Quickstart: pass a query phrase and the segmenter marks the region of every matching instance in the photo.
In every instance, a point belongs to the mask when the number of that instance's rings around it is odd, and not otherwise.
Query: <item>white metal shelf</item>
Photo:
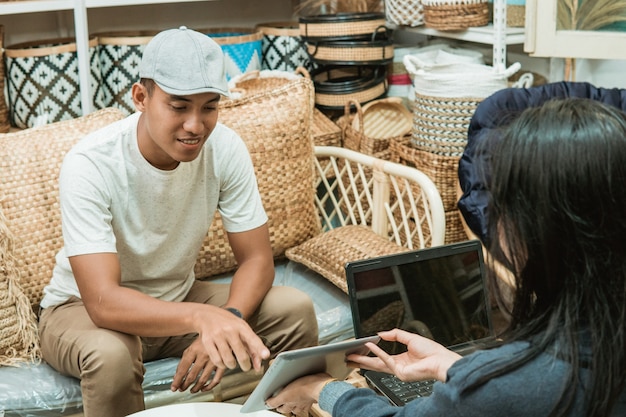
[[[428,36],[432,36],[478,43],[490,45],[494,44],[494,40],[495,32],[494,25],[490,23],[486,26],[469,28],[462,31],[442,31],[425,27],[400,27],[403,30]],[[523,44],[525,40],[525,28],[515,28],[507,27],[505,31],[505,44],[510,45]]]
[[[9,15],[40,12],[46,12],[66,10],[70,10],[74,8],[74,0],[33,0],[29,1],[24,1],[4,2],[0,3],[0,15]]]

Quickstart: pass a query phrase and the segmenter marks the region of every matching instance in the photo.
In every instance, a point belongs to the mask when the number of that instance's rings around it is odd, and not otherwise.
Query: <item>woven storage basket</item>
[[[385,13],[388,21],[401,26],[407,26],[414,27],[424,25],[424,19],[422,0],[384,0],[385,8]]]
[[[525,5],[516,5],[510,4],[512,5],[507,5],[507,27],[525,27],[525,14],[526,12]]]
[[[308,42],[321,41],[333,41],[367,39],[381,26],[385,26],[386,22],[385,15],[380,13],[337,13],[335,14],[330,14],[300,17],[299,22],[300,33],[303,39]]]
[[[489,6],[487,0],[422,0],[424,16],[424,23],[426,27],[446,31],[462,30],[471,27],[486,26],[489,22]]]
[[[5,133],[9,131],[10,127],[8,107],[7,107],[5,95],[5,78],[4,55],[4,27],[0,24],[0,133]]]
[[[336,41],[327,42],[325,41],[315,41],[307,42],[307,51],[313,61],[321,65],[385,65],[392,61],[394,56],[394,50],[393,41],[387,33],[386,27],[380,27],[371,36],[370,40],[358,40]]]
[[[446,218],[446,230],[445,243],[450,243],[461,240],[467,240],[460,217],[460,214],[456,205],[457,201],[456,193],[458,180],[458,163],[461,156],[449,156],[439,155],[413,148],[410,143],[409,137],[391,139],[390,145],[390,157],[391,161],[416,168],[425,173],[435,184],[441,196],[444,207]]]
[[[21,128],[27,128],[42,124],[77,118],[83,114],[81,107],[80,84],[78,74],[78,59],[74,39],[66,38],[16,44],[5,48],[9,111],[11,125]],[[97,52],[97,39],[93,36],[89,41],[90,85],[92,104],[97,109],[104,108],[100,65]]]
[[[342,131],[340,127],[318,109],[316,107],[313,112],[312,137],[315,146],[333,146],[342,147]]]
[[[261,70],[263,33],[259,30],[246,28],[209,28],[211,29],[201,30],[217,42],[221,46],[226,58],[226,73],[227,79],[250,71]]]
[[[317,106],[323,109],[336,110],[342,110],[347,102],[351,100],[361,103],[365,103],[383,96],[387,91],[386,68],[383,66],[324,66],[310,74],[315,86],[315,101]]]
[[[261,69],[268,70],[294,71],[299,67],[303,67],[309,71],[313,70],[316,66],[314,62],[310,59],[305,42],[300,35],[300,30],[297,22],[273,22],[269,23],[263,23],[256,26],[256,30],[263,32],[262,47],[262,58]]]
[[[135,107],[131,95],[132,85],[139,80],[139,66],[145,46],[158,32],[154,31],[138,31],[134,32],[111,32],[94,34],[98,40],[98,53],[102,78],[104,107],[117,107],[128,115],[135,112]]]

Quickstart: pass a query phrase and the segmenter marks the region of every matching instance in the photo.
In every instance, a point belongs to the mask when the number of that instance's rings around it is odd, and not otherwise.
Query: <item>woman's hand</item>
[[[403,381],[413,381],[431,379],[435,379],[446,382],[448,368],[462,356],[447,349],[434,341],[416,334],[398,329],[393,330],[379,333],[380,338],[387,341],[399,342],[407,346],[407,352],[395,355],[389,355],[376,345],[368,342],[368,347],[375,356],[369,356],[354,354],[348,355],[349,366],[394,374]]]
[[[270,398],[266,402],[267,406],[285,415],[294,415],[300,417],[308,417],[311,407],[314,403],[318,402],[320,393],[325,384],[333,380],[329,374],[322,373],[302,377],[293,381],[286,386],[276,395]]]

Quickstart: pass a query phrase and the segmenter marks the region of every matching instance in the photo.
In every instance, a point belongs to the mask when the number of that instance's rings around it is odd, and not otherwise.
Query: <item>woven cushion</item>
[[[63,157],[76,142],[88,133],[120,119],[125,115],[118,109],[110,108],[97,111],[86,116],[7,134],[0,135],[0,208],[4,213],[8,226],[16,239],[14,254],[20,274],[20,284],[34,308],[38,308],[43,288],[50,280],[54,263],[54,257],[62,245],[61,222],[58,195],[58,176]]]
[[[347,262],[371,258],[406,251],[407,249],[398,245],[375,233],[368,227],[349,225],[336,228],[315,237],[296,247],[286,250],[286,257],[291,260],[302,264],[323,276],[343,291],[348,292],[344,266]]]
[[[311,132],[314,91],[310,79],[298,77],[291,80],[282,80],[276,85],[266,89],[260,88],[245,97],[221,101],[219,120],[239,133],[247,145],[254,165],[263,204],[269,218],[268,222],[274,258],[282,258],[286,249],[297,245],[320,233],[321,225],[314,202],[313,172],[313,160],[314,156]],[[236,263],[219,215],[217,215],[202,246],[195,267],[196,277],[201,279],[236,269]]]

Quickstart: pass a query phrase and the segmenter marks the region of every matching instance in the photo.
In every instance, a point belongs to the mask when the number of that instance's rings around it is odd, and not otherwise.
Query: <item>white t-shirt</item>
[[[69,256],[97,253],[117,253],[120,261],[122,285],[164,300],[179,301],[185,297],[195,278],[193,269],[200,248],[215,214],[218,209],[228,232],[241,232],[256,228],[268,222],[262,205],[251,160],[246,145],[234,131],[219,123],[194,161],[180,163],[176,169],[169,171],[160,170],[148,163],[139,151],[136,133],[140,112],[123,120],[90,134],[74,146],[64,159],[59,180],[64,246],[56,256],[56,263],[50,284],[45,287],[41,306],[45,308],[64,302],[71,296],[80,296],[68,259]]]

